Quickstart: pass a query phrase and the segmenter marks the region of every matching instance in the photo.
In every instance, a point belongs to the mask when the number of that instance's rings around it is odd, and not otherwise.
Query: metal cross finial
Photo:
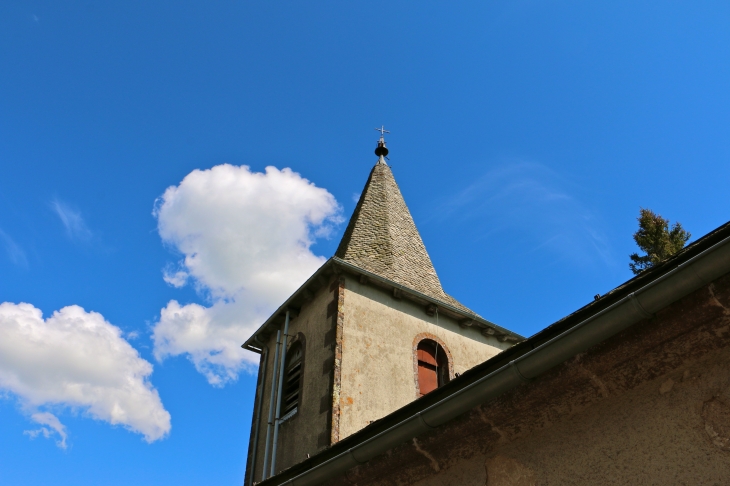
[[[379,163],[385,163],[383,158],[387,158],[389,152],[386,146],[386,143],[384,139],[384,133],[390,133],[389,131],[384,129],[384,126],[381,126],[381,128],[375,128],[375,130],[380,132],[381,134],[380,138],[378,142],[375,150],[375,154],[379,157]]]
[[[383,138],[385,132],[386,133],[390,133],[389,131],[384,129],[384,126],[381,126],[381,128],[375,128],[375,130],[381,132],[381,138]]]

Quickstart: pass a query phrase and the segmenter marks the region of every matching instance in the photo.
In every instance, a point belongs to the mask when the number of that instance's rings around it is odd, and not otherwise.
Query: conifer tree
[[[692,235],[684,230],[680,222],[675,222],[670,229],[668,220],[663,218],[649,209],[640,208],[640,214],[637,219],[639,223],[639,229],[634,233],[633,238],[637,245],[647,255],[639,256],[637,252],[630,255],[631,262],[629,266],[634,274],[638,274],[681,250]]]

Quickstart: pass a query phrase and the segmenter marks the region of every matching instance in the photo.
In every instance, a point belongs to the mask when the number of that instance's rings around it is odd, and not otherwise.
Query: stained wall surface
[[[730,350],[726,349],[705,359],[650,381],[620,397],[610,398],[584,412],[527,437],[500,444],[487,454],[479,454],[468,460],[455,462],[448,470],[440,470],[427,479],[414,483],[421,486],[484,486],[583,485],[730,485]]]
[[[331,310],[337,299],[337,291],[329,284],[319,289],[308,303],[301,308],[298,316],[291,320],[289,332],[289,347],[293,339],[302,340],[304,350],[300,404],[297,413],[280,425],[276,465],[277,472],[305,459],[307,454],[313,455],[320,450],[330,445],[329,436],[329,426],[331,418],[331,374],[334,349],[333,318]],[[266,374],[263,378],[263,393],[259,392],[263,399],[262,416],[260,421],[254,481],[260,481],[263,470],[264,452],[274,361],[276,333],[272,333],[267,343],[270,351],[266,368]]]
[[[541,376],[475,408],[428,433],[410,440],[326,483],[331,486],[340,484],[446,486],[611,485],[642,484],[655,485],[730,485],[730,274],[717,280],[603,342],[549,370]]]
[[[372,421],[379,419],[418,398],[414,354],[414,340],[419,336],[432,338],[443,343],[448,351],[452,362],[451,373],[460,373],[488,359],[510,346],[492,337],[483,336],[478,328],[461,328],[455,320],[442,315],[427,316],[424,308],[407,299],[396,299],[388,292],[346,276],[344,293],[341,373],[339,395],[339,436],[340,440],[365,427]]]

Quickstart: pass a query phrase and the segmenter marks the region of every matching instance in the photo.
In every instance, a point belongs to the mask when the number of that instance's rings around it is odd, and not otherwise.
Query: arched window
[[[282,392],[281,411],[281,417],[283,418],[295,413],[299,404],[300,388],[302,373],[302,366],[303,350],[301,341],[295,341],[287,352],[285,368],[285,374]]]
[[[419,397],[424,395],[449,382],[450,377],[448,355],[442,346],[433,340],[429,339],[424,339],[419,342],[416,350],[417,356]]]

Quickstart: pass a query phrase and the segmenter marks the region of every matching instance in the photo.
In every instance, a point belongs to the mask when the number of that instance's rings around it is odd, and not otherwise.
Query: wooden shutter
[[[419,396],[422,396],[449,382],[449,363],[447,355],[444,349],[436,342],[430,339],[423,339],[417,346],[416,355],[418,367],[418,386]]]
[[[295,343],[287,355],[287,361],[285,371],[285,381],[283,387],[283,399],[281,403],[281,416],[285,416],[289,413],[297,409],[299,402],[299,395],[301,378],[302,364],[302,348],[300,343]]]
[[[420,344],[417,350],[419,394],[422,396],[438,388],[438,378],[436,357],[434,355],[436,350],[435,346],[430,346],[426,345],[422,346]]]

